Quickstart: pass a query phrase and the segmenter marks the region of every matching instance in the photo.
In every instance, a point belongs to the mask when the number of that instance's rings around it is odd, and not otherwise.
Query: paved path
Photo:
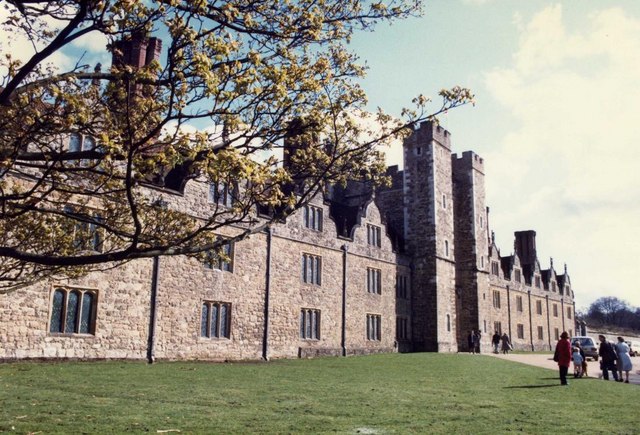
[[[485,353],[485,355],[489,355],[503,359],[540,367],[551,369],[557,372],[558,368],[557,363],[553,361],[551,354],[539,354],[529,353],[507,354],[508,355],[501,354]],[[634,368],[630,373],[630,383],[640,385],[640,357],[633,357],[632,361]],[[599,363],[588,359],[588,373],[590,377],[598,378],[601,374]],[[569,372],[569,378],[571,378],[573,373],[573,366],[571,366]],[[613,378],[609,372],[610,382]]]

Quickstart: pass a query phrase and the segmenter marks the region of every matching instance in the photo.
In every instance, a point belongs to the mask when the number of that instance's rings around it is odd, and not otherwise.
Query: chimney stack
[[[115,42],[112,57],[112,66],[121,66],[128,65],[137,68],[141,68],[148,65],[154,60],[159,60],[162,48],[162,41],[158,38],[153,37],[149,38],[146,34],[139,32],[131,35],[129,39],[125,39]]]
[[[535,238],[537,233],[533,230],[528,230],[526,231],[519,231],[515,232],[515,251],[519,257],[522,264],[525,265],[534,265],[537,257]]]

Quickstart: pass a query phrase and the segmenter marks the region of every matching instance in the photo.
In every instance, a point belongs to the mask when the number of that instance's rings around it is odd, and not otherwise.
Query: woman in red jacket
[[[565,331],[561,333],[560,339],[557,343],[555,352],[554,356],[554,360],[557,361],[559,368],[559,372],[561,385],[569,385],[566,378],[571,361],[571,346],[568,333]]]

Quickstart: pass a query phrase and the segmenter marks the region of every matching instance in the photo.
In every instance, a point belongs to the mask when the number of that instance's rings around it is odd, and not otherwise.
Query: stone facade
[[[466,336],[471,328],[483,331],[483,346],[487,346],[496,327],[508,333],[517,349],[548,349],[561,331],[573,332],[573,292],[566,269],[561,276],[552,267],[541,271],[535,248],[534,231],[516,232],[515,254],[503,258],[489,233],[488,210],[485,203],[483,159],[471,152],[452,156],[450,132],[430,123],[423,123],[404,144],[404,170],[389,168],[393,186],[375,191],[361,183],[351,183],[345,188],[334,187],[313,198],[308,207],[233,246],[228,264],[206,265],[191,257],[167,257],[136,261],[75,280],[41,282],[0,297],[0,359],[88,359],[245,360],[363,354],[379,352],[434,351],[448,352],[466,350]],[[189,180],[182,193],[148,187],[149,193],[164,200],[170,208],[204,218],[213,206],[205,182]],[[228,227],[222,236],[233,236],[240,228]]]

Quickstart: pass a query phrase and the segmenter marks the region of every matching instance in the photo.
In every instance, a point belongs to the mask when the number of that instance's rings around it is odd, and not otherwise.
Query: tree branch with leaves
[[[53,276],[74,276],[130,260],[161,255],[197,255],[222,248],[221,231],[230,226],[241,229],[232,237],[240,240],[293,213],[329,184],[345,184],[348,179],[384,183],[384,160],[379,148],[405,135],[413,125],[452,108],[472,102],[474,96],[464,87],[441,91],[442,104],[429,112],[429,100],[419,96],[401,121],[379,111],[376,116],[379,127],[370,130],[361,120],[367,98],[356,80],[366,72],[346,46],[355,31],[371,31],[375,25],[420,14],[420,2],[408,0],[365,1],[331,0],[263,1],[259,0],[193,1],[167,0],[145,1],[127,0],[43,1],[6,1],[3,31],[29,41],[35,52],[25,60],[15,56],[8,47],[1,47],[0,70],[0,229],[4,235],[0,250],[0,292]],[[181,191],[190,180],[225,187],[234,200],[229,204],[186,213],[175,208],[164,191]],[[106,69],[82,63],[83,56],[72,45],[86,37],[99,35],[115,61]],[[147,58],[137,64],[128,59],[127,47],[151,45],[151,36],[163,44],[160,58]],[[50,62],[56,52],[77,59],[69,68]],[[258,217],[257,207],[268,207],[271,215]],[[283,153],[284,143],[295,148]]]

